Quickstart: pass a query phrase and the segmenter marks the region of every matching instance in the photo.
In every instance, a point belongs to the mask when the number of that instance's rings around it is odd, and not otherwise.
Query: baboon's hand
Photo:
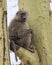
[[[33,33],[33,30],[31,29],[27,30],[30,32],[28,33]]]
[[[29,51],[33,53],[35,52],[35,48],[33,46],[32,48],[28,48]]]

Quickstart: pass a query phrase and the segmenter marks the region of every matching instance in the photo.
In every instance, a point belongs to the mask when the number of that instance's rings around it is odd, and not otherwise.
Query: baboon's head
[[[26,22],[27,18],[27,12],[23,10],[19,10],[16,14],[17,19],[21,22]]]

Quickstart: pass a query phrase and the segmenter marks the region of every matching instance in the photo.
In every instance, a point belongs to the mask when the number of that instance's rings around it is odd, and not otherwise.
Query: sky
[[[52,2],[50,2],[50,9],[52,12]]]
[[[18,5],[18,0],[7,0],[7,17],[8,25],[7,23],[8,27],[10,23],[13,18],[18,10],[18,6],[17,3]]]
[[[18,61],[16,63],[15,54],[15,53],[11,51],[10,52],[10,59],[11,65],[20,65],[21,61],[19,58],[20,57],[17,57]]]

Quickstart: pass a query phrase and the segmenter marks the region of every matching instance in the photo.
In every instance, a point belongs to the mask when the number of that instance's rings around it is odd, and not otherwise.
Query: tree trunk
[[[49,8],[50,6],[49,4],[50,4],[50,1],[49,0],[19,0],[19,7],[20,7],[20,9],[24,9],[24,10],[27,10],[28,13],[29,13],[29,19],[28,19],[28,22],[31,28],[33,29],[34,32],[34,44],[37,50],[36,50],[39,56],[39,60],[40,60],[41,65],[52,65],[52,14],[51,11],[49,9],[51,9]],[[34,58],[33,60],[35,60],[36,59],[35,56],[33,56]],[[28,53],[27,53],[28,56]],[[22,51],[22,50],[21,51]],[[30,56],[30,55],[29,56]],[[29,60],[30,60],[30,59]],[[36,62],[37,63],[37,62]],[[34,65],[35,65],[35,64]],[[38,64],[37,65],[38,65]]]

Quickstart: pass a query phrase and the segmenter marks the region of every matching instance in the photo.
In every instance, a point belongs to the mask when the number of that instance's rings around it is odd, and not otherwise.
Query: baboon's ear
[[[20,9],[16,12],[16,15],[20,14],[20,13],[24,10]]]
[[[15,14],[18,15],[20,13],[18,12]]]
[[[20,14],[22,11],[20,10],[16,12],[16,15]]]

